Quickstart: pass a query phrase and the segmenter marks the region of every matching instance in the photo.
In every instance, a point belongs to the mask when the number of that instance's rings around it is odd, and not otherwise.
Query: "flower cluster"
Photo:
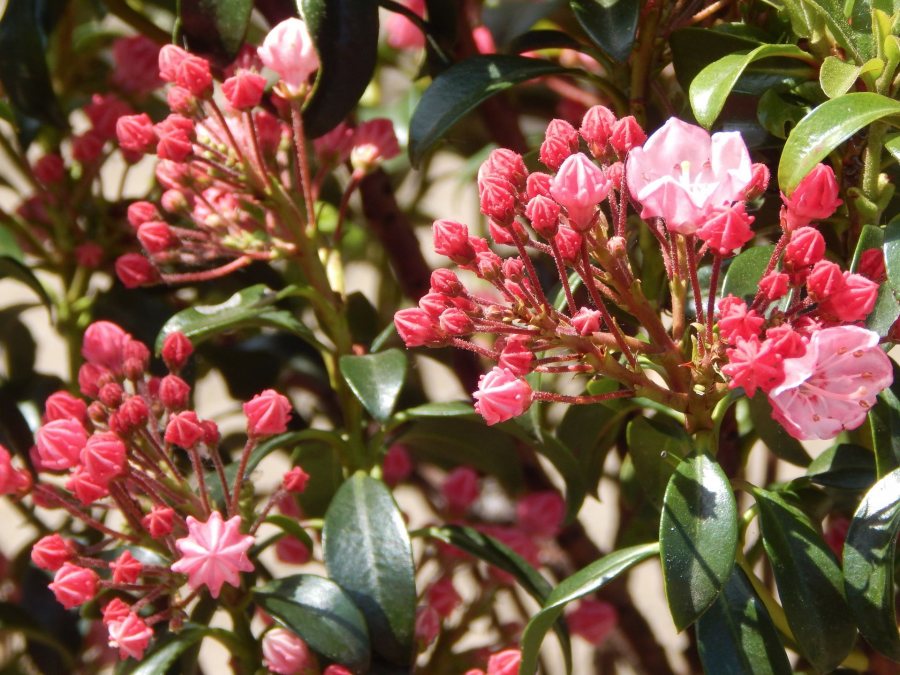
[[[269,389],[244,404],[248,439],[231,480],[226,476],[217,423],[200,419],[190,407],[190,386],[179,374],[193,352],[191,342],[180,332],[167,335],[161,353],[170,373],[161,378],[149,375],[150,350],[112,322],[97,321],[85,331],[82,351],[85,361],[79,372],[79,387],[86,400],[63,391],[50,395],[30,458],[39,475],[30,492],[36,505],[49,509],[61,509],[101,536],[89,545],[51,533],[34,545],[31,559],[39,567],[55,574],[50,587],[63,607],[73,608],[100,597],[111,646],[118,647],[121,658],[140,658],[153,635],[152,625],[166,619],[177,628],[188,604],[204,588],[216,599],[226,585],[240,587],[242,572],[252,572],[255,566],[248,556],[260,523],[279,499],[305,488],[306,476],[298,466],[286,474],[282,485],[255,515],[251,504],[241,498],[249,456],[261,440],[286,431],[292,409],[288,399]],[[8,478],[13,487],[27,481]]]

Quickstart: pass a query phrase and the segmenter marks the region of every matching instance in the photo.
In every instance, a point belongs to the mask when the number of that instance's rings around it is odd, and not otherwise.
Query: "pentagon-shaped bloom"
[[[254,536],[240,534],[241,518],[236,515],[225,522],[218,511],[212,513],[206,522],[201,522],[189,515],[186,521],[189,535],[175,541],[176,546],[182,557],[171,566],[173,572],[187,574],[189,587],[196,589],[206,585],[213,598],[218,598],[224,583],[237,587],[240,583],[239,572],[250,572],[255,568],[246,554],[254,542]]]

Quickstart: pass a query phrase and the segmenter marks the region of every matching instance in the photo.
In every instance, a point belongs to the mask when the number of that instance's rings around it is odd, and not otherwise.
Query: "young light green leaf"
[[[895,218],[885,226],[883,234],[884,238],[883,249],[888,279],[895,292],[900,293],[900,219]]]
[[[633,566],[659,553],[659,544],[655,542],[622,549],[609,554],[591,564],[562,581],[548,596],[541,610],[530,619],[521,639],[522,655],[520,673],[527,675],[536,672],[538,655],[545,635],[561,615],[567,604],[595,592]]]
[[[850,610],[862,636],[878,651],[895,661],[900,661],[900,637],[898,633],[895,607],[894,564],[897,535],[900,529],[900,468],[888,474],[872,487],[863,499],[850,524],[843,550],[843,572],[845,589]]]
[[[860,75],[861,66],[841,60],[834,56],[827,56],[822,63],[819,73],[819,83],[824,93],[830,98],[836,98],[848,92]]]
[[[778,632],[763,604],[757,596],[742,570],[735,566],[725,586],[716,601],[698,621],[696,629],[699,655],[706,673],[728,673],[734,675],[791,675],[792,669],[780,641]]]
[[[347,592],[365,616],[375,651],[392,663],[407,665],[413,658],[416,593],[411,544],[402,516],[388,488],[381,482],[363,473],[357,473],[345,481],[334,497],[325,517],[322,540],[325,563],[330,576]]]
[[[639,0],[570,0],[571,9],[580,25],[595,44],[615,59],[623,62],[627,60],[633,45],[641,7]]]
[[[753,299],[759,288],[759,281],[762,277],[774,250],[774,245],[755,246],[744,251],[734,258],[728,268],[723,281],[722,296],[733,295],[740,298]]]
[[[900,102],[872,92],[854,92],[827,101],[810,112],[794,129],[784,146],[778,170],[778,183],[783,192],[790,194],[800,181],[822,160],[848,138],[872,122],[900,114]]]
[[[862,255],[866,250],[875,249],[882,249],[884,242],[884,229],[877,226],[867,224],[862,227],[850,266],[850,272],[857,272],[860,264]]]
[[[844,597],[841,573],[836,559],[806,514],[799,508],[778,494],[757,488],[752,491],[758,507],[764,545],[773,569],[777,587],[789,624],[801,653],[811,662],[818,672],[829,672],[839,665],[851,650],[856,637],[856,630],[849,617]]]
[[[340,357],[339,366],[342,374],[356,396],[372,416],[379,422],[386,422],[393,411],[396,401],[404,382],[408,366],[408,360],[404,352],[394,348],[382,352],[360,356],[348,355]]]
[[[347,593],[337,584],[329,579],[315,575],[301,574],[277,579],[253,590],[255,598],[260,607],[304,639],[311,649],[329,660],[343,664],[355,672],[367,672],[370,658],[371,642],[364,617]]]
[[[695,622],[713,603],[730,575],[734,563],[738,540],[737,505],[730,484],[720,465],[712,458],[704,454],[699,454],[682,461],[672,476],[666,489],[659,529],[659,538],[666,597],[676,628],[680,631]]]

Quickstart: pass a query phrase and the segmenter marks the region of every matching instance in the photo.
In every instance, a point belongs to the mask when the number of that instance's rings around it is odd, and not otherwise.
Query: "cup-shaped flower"
[[[783,382],[769,393],[774,418],[794,437],[801,440],[835,438],[842,430],[858,428],[865,419],[869,408],[875,404],[876,396],[893,381],[891,361],[878,345],[879,337],[875,332],[854,326],[845,325],[814,331],[803,356],[785,359],[783,363],[785,376]]]
[[[584,231],[591,226],[597,207],[607,196],[611,187],[611,183],[601,169],[582,153],[575,153],[566,158],[552,182],[550,189],[552,197],[561,205],[566,208],[570,224],[575,230]]]
[[[280,22],[268,33],[257,53],[264,65],[277,73],[281,79],[281,84],[286,94],[293,97],[300,95],[306,88],[310,75],[319,68],[319,59],[308,31],[306,23],[299,18],[293,17]]]
[[[738,132],[722,132],[711,135],[701,128],[672,118],[640,147],[632,149],[627,159],[626,170],[628,188],[632,195],[642,206],[641,218],[663,217],[669,230],[686,235],[692,234],[713,209],[744,200],[753,179],[752,165],[746,145]]]
[[[207,586],[213,598],[218,598],[224,583],[237,587],[240,583],[239,572],[249,572],[255,568],[246,553],[254,543],[254,536],[240,534],[241,516],[235,516],[224,522],[221,514],[215,510],[206,522],[201,522],[191,516],[186,517],[188,536],[177,540],[175,545],[182,557],[171,566],[172,572],[188,574],[188,586],[194,589]]]
[[[483,417],[488,425],[496,424],[513,418],[525,412],[531,405],[533,392],[527,381],[517,376],[505,368],[496,367],[481,377],[478,389],[474,394],[476,411]]]

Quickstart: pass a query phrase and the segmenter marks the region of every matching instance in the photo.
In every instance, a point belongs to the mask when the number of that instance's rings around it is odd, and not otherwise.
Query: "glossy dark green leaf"
[[[862,254],[867,250],[872,249],[882,249],[884,244],[884,229],[877,226],[866,224],[861,229],[851,263],[850,270],[856,272],[859,266]]]
[[[326,515],[322,535],[323,552],[329,576],[344,588],[365,616],[375,650],[392,663],[409,664],[413,656],[416,594],[411,545],[403,518],[388,488],[381,482],[358,472],[345,482],[334,497]]]
[[[12,256],[0,256],[0,279],[9,278],[21,282],[35,292],[43,304],[49,309],[52,307],[52,301],[43,285],[30,268]]]
[[[313,92],[303,112],[306,132],[311,138],[323,135],[335,127],[353,110],[372,79],[376,63],[379,24],[377,0],[298,0],[320,58],[320,67]]]
[[[309,517],[324,517],[334,495],[340,487],[344,479],[342,459],[337,445],[320,442],[302,443],[294,449],[291,458],[293,464],[300,466],[311,476],[306,488],[298,497],[304,513]]]
[[[861,502],[850,524],[843,550],[843,569],[847,599],[853,618],[866,641],[881,653],[896,661],[900,661],[900,637],[898,633],[895,607],[894,564],[897,535],[900,530],[900,468],[888,474],[872,487]]]
[[[757,108],[757,118],[761,126],[778,138],[786,139],[790,132],[808,112],[806,108],[788,101],[775,90],[771,89],[761,94]]]
[[[467,401],[450,401],[446,402],[433,402],[427,403],[402,411],[403,416],[413,419],[441,418],[450,417],[473,417],[476,415],[473,405]]]
[[[778,184],[783,192],[790,194],[800,181],[822,160],[848,138],[868,125],[884,118],[900,114],[900,102],[872,92],[853,92],[825,102],[810,112],[794,129],[784,146],[778,170]]]
[[[563,73],[566,69],[549,61],[510,55],[493,54],[471,57],[450,67],[439,75],[425,91],[413,115],[410,125],[409,154],[413,165],[417,166],[428,151],[461,119],[488,98],[519,83],[541,76]]]
[[[851,444],[839,444],[828,449],[817,456],[807,468],[806,476],[814,483],[827,487],[850,490],[864,491],[876,480],[875,462],[871,451],[866,448]]]
[[[753,62],[772,57],[788,57],[806,61],[810,60],[811,56],[794,45],[778,44],[759,45],[745,54],[730,54],[712,63],[703,69],[692,81],[689,90],[689,98],[696,119],[705,127],[710,128],[719,115],[728,96],[743,73]]]
[[[680,631],[695,622],[713,603],[731,573],[734,562],[738,539],[737,508],[731,486],[721,467],[712,457],[701,454],[684,460],[672,476],[666,489],[659,531],[659,538],[666,597],[676,628]]]
[[[212,630],[205,627],[188,625],[178,632],[167,636],[152,646],[139,661],[128,660],[123,671],[129,675],[158,675],[168,672],[182,654],[205,638]]]
[[[248,27],[253,6],[253,0],[179,0],[182,31],[189,49],[212,58],[218,65],[224,67],[232,61],[242,46]]]
[[[630,421],[626,430],[626,437],[629,451],[634,467],[636,476],[650,502],[658,509],[662,508],[665,490],[678,462],[685,458],[691,451],[690,440],[682,429],[673,424],[669,425],[663,419],[640,417],[636,417]]]
[[[609,554],[580,570],[564,580],[551,591],[539,612],[529,620],[521,639],[522,659],[519,672],[528,675],[536,671],[539,651],[546,633],[556,622],[564,610],[567,604],[595,592],[635,565],[659,553],[659,546],[656,542],[622,549]]]
[[[811,458],[800,442],[788,434],[784,427],[773,419],[771,405],[763,392],[758,391],[754,397],[748,400],[750,416],[753,425],[753,429],[775,456],[792,464],[803,467],[809,465]]]
[[[872,441],[879,479],[900,466],[900,398],[897,394],[900,389],[900,383],[897,378],[898,369],[895,363],[894,368],[894,381],[891,386],[879,393],[875,404],[869,412],[869,421],[872,432]]]
[[[753,492],[758,507],[764,545],[773,570],[780,598],[800,652],[820,672],[829,672],[839,665],[851,650],[856,637],[856,630],[849,616],[843,590],[841,573],[837,560],[806,514],[779,494],[755,488]]]
[[[640,13],[641,3],[637,0],[570,0],[570,6],[578,22],[590,38],[604,51],[618,61],[626,61],[631,52]]]
[[[360,356],[346,355],[340,358],[339,366],[342,374],[356,396],[372,416],[380,422],[385,422],[391,415],[404,382],[408,366],[408,360],[404,352],[394,348],[382,352]]]
[[[759,281],[762,277],[774,250],[774,246],[756,246],[748,249],[736,256],[729,266],[723,281],[722,296],[733,295],[748,301],[754,297],[759,289]]]
[[[279,514],[272,514],[267,517],[264,522],[277,526],[286,534],[295,538],[302,542],[309,552],[313,552],[314,543],[310,535],[295,518]]]
[[[178,312],[165,323],[156,340],[156,352],[159,353],[166,336],[173,332],[180,331],[196,345],[221,333],[248,327],[271,327],[287,331],[300,337],[314,345],[320,345],[311,330],[295,318],[290,312],[277,309],[274,305],[286,292],[276,292],[261,284],[257,284],[237,292],[224,302],[214,305],[195,306]]]
[[[757,596],[742,570],[735,566],[725,586],[716,601],[698,621],[696,629],[699,657],[706,673],[727,673],[731,675],[790,675],[793,671],[780,641],[778,632],[763,604]]]
[[[529,31],[518,36],[509,44],[508,51],[512,53],[519,53],[549,49],[569,49],[580,50],[584,47],[568,33],[556,30],[541,29]]]
[[[260,607],[303,638],[314,651],[327,659],[341,663],[356,673],[367,672],[370,658],[371,642],[364,617],[348,594],[338,585],[329,579],[313,575],[302,574],[278,579],[254,589],[253,593]]]
[[[39,121],[63,128],[67,125],[51,83],[51,76],[46,60],[47,38],[40,14],[46,3],[29,0],[9,0],[0,23],[0,81],[3,85],[4,93],[11,103],[19,126],[20,139],[26,146],[31,139],[22,137],[26,131],[34,132],[34,124]]]
[[[874,308],[866,320],[866,328],[875,332],[881,337],[885,337],[890,333],[890,329],[900,316],[900,291],[896,290],[892,283],[884,283],[879,288]]]
[[[687,27],[673,32],[669,41],[672,49],[673,63],[678,81],[684,90],[688,91],[692,81],[705,67],[723,57],[738,52],[747,52],[761,45],[760,40],[706,28]]]

